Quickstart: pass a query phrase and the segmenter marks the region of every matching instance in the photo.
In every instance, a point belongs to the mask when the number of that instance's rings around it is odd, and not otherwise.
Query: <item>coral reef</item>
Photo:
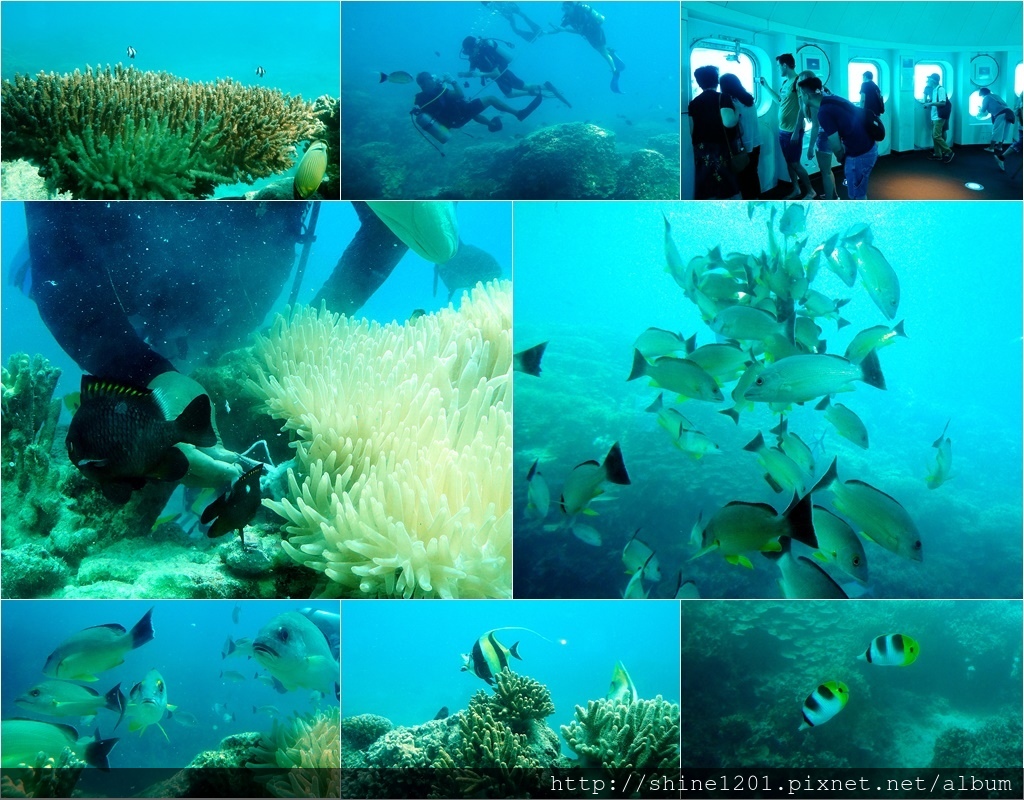
[[[0,798],[71,797],[82,771],[87,766],[69,748],[65,748],[58,759],[42,756],[34,766],[11,769],[5,769],[0,782]]]
[[[10,357],[8,364],[0,373],[0,418],[2,425],[0,436],[0,478],[6,484],[13,480],[21,492],[28,492],[31,481],[45,479],[48,471],[49,452],[53,444],[61,407],[60,401],[52,398],[62,371],[39,355],[31,358],[26,354],[18,353]]]
[[[568,123],[542,129],[529,135],[518,145],[515,159],[507,178],[505,196],[521,199],[591,199],[612,197],[616,186],[616,173],[615,134],[598,126],[585,123]]]
[[[246,87],[230,79],[198,84],[165,73],[145,72],[118,64],[112,69],[86,67],[86,73],[22,75],[3,81],[0,117],[4,157],[22,157],[47,167],[50,186],[74,191],[76,197],[135,198],[207,196],[217,183],[249,182],[290,168],[296,143],[318,135],[323,126],[315,117],[313,104],[266,88]]]
[[[254,748],[258,747],[261,740],[260,733],[241,733],[224,738],[217,749],[200,753],[184,768],[168,779],[151,786],[135,796],[156,798],[181,797],[263,797],[267,794],[259,778],[267,778],[257,770],[246,768],[246,764]]]
[[[57,192],[47,188],[45,179],[39,172],[39,167],[24,159],[15,159],[0,162],[0,198],[9,199],[32,200],[66,200],[73,199],[72,194],[65,192]]]
[[[475,288],[457,311],[449,308],[402,325],[350,320],[325,310],[297,309],[276,321],[268,337],[261,337],[254,348],[261,367],[250,385],[286,430],[295,432],[299,470],[289,471],[289,497],[264,503],[286,520],[284,550],[297,562],[326,576],[326,594],[375,597],[509,597],[511,576],[511,288],[507,282]]]
[[[635,200],[672,198],[678,196],[680,184],[679,161],[675,159],[673,169],[673,160],[655,150],[642,149],[633,153],[628,162],[619,169],[615,199]]]
[[[576,720],[561,728],[562,735],[571,749],[579,755],[578,765],[582,767],[602,767],[606,769],[676,769],[679,764],[679,705],[665,702],[660,695],[652,700],[640,700],[627,704],[609,700],[590,701],[585,709],[580,706],[576,707]]]
[[[497,675],[494,688],[495,692],[492,703],[497,717],[508,724],[516,733],[525,733],[529,730],[530,722],[544,719],[555,712],[548,688],[532,678],[512,672],[506,668]],[[478,692],[477,697],[486,697],[485,692]]]
[[[347,751],[352,752],[365,750],[372,744],[394,727],[390,721],[384,717],[372,714],[366,714],[343,719],[341,725],[341,737],[343,758]]]
[[[352,148],[348,148],[342,152],[341,166],[345,177],[345,198],[394,199],[404,197],[404,187],[408,172],[407,166],[395,149],[387,143],[374,141]]]
[[[1007,716],[991,720],[975,731],[954,726],[942,732],[936,739],[931,767],[938,768],[1004,769],[1018,771],[1022,764],[1021,746],[1022,740],[1020,717]]]
[[[257,746],[253,748],[247,766],[257,770],[267,765],[287,770],[284,774],[274,774],[265,781],[266,787],[272,797],[338,797],[340,790],[340,708],[335,707],[308,718],[298,715],[285,722],[275,719],[272,732],[262,738]]]

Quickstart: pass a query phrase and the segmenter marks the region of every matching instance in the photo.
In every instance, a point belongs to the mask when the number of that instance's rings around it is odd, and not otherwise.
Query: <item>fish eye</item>
[[[914,544],[914,549],[916,550],[920,550],[922,546],[922,544],[920,540],[916,540]]]
[[[759,377],[755,379],[755,385],[759,386],[763,385],[764,381],[764,379],[760,377]]]
[[[859,566],[861,562],[860,557],[855,555],[853,558],[852,562],[854,566]]]
[[[282,627],[278,629],[277,638],[282,641],[287,641],[289,637],[289,633],[287,628]]]
[[[41,691],[38,689],[34,689],[29,692],[30,696],[34,697],[38,697],[41,695]]]
[[[157,690],[159,691],[163,691],[164,687],[164,685],[163,681],[158,680],[156,686],[157,684]]]

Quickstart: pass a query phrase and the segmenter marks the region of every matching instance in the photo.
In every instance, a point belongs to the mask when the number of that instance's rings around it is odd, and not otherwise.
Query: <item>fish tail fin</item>
[[[900,336],[905,338],[909,338],[904,329],[905,320],[902,320],[894,327],[893,332],[898,336]]]
[[[850,325],[851,323],[843,317],[839,316],[837,318],[837,331],[842,329],[842,328]]]
[[[175,421],[182,440],[199,447],[209,447],[217,444],[217,438],[212,425],[212,405],[209,395],[201,394],[192,400]]]
[[[548,342],[543,342],[518,354],[522,365],[522,371],[539,378],[541,371],[541,360],[544,354]]]
[[[861,380],[866,383],[882,390],[887,389],[876,350],[872,350],[865,357],[860,364],[862,372]]]
[[[521,656],[519,655],[518,650],[518,646],[520,642],[516,641],[509,649],[509,653],[514,657],[519,660],[523,660]]]
[[[100,738],[98,727],[95,732],[95,740],[88,744],[85,750],[85,759],[86,763],[102,771],[109,771],[110,769],[107,757],[114,746],[119,740],[115,738],[104,740]]]
[[[663,393],[659,393],[657,397],[645,410],[647,412],[656,413],[662,410],[664,406],[663,399]]]
[[[779,436],[784,436],[789,428],[784,414],[780,414],[780,423],[774,427],[769,429],[769,433]]]
[[[684,349],[687,356],[691,354],[696,348],[696,342],[697,334],[695,333],[688,338],[684,340]]]
[[[796,313],[790,313],[785,322],[785,327],[784,329],[786,341],[792,345],[796,345],[796,335],[795,333]]]
[[[746,451],[757,452],[765,447],[765,442],[763,436],[760,431],[759,431],[753,440],[745,445],[742,449]]]
[[[138,648],[152,640],[154,637],[154,631],[151,618],[153,608],[151,607],[129,632],[132,642],[132,649]]]
[[[784,514],[789,527],[788,536],[801,542],[817,550],[818,542],[813,525],[813,512],[810,492],[801,499],[794,492],[794,501]]]
[[[824,410],[828,408],[830,404],[830,395],[826,395],[819,403],[814,406],[814,410]]]
[[[940,447],[944,439],[950,423],[952,418],[950,418],[944,427],[943,431],[937,439],[933,442],[932,447],[936,448]]]
[[[639,350],[634,349],[634,353],[632,369],[627,381],[632,381],[647,374],[648,363]]]
[[[531,481],[537,473],[537,469],[539,464],[539,458],[533,462],[530,468],[527,475],[527,482]]]
[[[120,682],[105,694],[105,706],[107,709],[118,713],[118,720],[114,727],[115,730],[122,721],[126,708],[125,698],[120,686]]]
[[[609,451],[602,466],[608,481],[621,485],[630,485],[631,481],[627,473],[619,443],[615,442]]]
[[[827,471],[812,488],[808,495],[809,496],[817,491],[825,489],[838,479],[837,464],[837,457],[835,457]]]
[[[734,406],[733,408],[719,411],[718,413],[725,415],[731,418],[737,426],[739,423],[739,419],[740,415]]]
[[[388,78],[388,74],[383,72],[378,72],[374,73],[378,76],[378,83],[382,83],[387,82]]]

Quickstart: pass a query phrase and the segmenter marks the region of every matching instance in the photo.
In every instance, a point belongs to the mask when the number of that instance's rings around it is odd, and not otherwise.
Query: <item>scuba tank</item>
[[[414,119],[419,128],[427,133],[437,141],[442,144],[446,143],[451,138],[451,131],[446,127],[425,111],[420,111],[413,114]]]
[[[481,40],[481,43],[488,47],[504,62],[503,69],[507,69],[513,58],[510,48],[515,46],[507,42],[491,38]]]

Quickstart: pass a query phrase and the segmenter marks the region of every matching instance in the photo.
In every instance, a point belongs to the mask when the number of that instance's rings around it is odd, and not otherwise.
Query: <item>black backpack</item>
[[[885,138],[886,132],[884,125],[879,115],[870,109],[864,108],[864,128],[869,138],[876,142],[880,142]]]
[[[937,115],[940,120],[950,120],[952,103],[947,91],[942,87],[938,87],[943,89],[943,91],[946,95],[946,99],[944,103],[937,106]]]
[[[870,86],[870,98],[866,93],[865,98],[865,107],[870,109],[880,115],[884,113],[885,109],[884,102],[879,87],[871,81]]]

